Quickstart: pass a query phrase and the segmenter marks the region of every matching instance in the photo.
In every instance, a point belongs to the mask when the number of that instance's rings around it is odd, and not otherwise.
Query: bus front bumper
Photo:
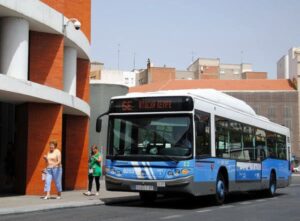
[[[105,179],[106,183],[106,189],[110,191],[126,191],[133,192],[150,191],[154,191],[162,193],[165,192],[175,192],[192,193],[193,176],[184,177],[171,180],[139,180],[123,179],[106,175]]]

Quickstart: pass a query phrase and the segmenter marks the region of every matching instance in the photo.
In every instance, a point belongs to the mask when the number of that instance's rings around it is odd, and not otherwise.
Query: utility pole
[[[241,65],[243,62],[243,50],[241,50]]]
[[[192,64],[194,61],[194,51],[191,52],[192,60]]]
[[[135,70],[135,61],[136,57],[135,59],[136,53],[134,51],[133,56],[133,70]]]

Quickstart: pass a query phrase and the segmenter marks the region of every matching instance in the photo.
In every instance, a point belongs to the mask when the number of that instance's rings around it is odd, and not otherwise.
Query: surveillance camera
[[[80,30],[81,26],[81,23],[77,20],[75,21],[73,22],[75,23],[73,23],[76,30]]]

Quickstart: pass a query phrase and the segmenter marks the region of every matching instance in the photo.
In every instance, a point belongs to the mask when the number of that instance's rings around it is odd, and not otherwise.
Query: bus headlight
[[[190,170],[188,169],[182,169],[181,172],[182,175],[185,175],[189,174]]]

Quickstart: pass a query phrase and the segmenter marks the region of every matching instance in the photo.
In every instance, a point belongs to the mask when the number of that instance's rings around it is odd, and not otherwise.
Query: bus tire
[[[267,190],[265,190],[265,195],[268,197],[274,197],[276,193],[276,187],[277,189],[276,180],[276,175],[274,171],[272,171],[270,175],[269,186]]]
[[[153,203],[155,201],[157,197],[157,193],[155,192],[139,192],[140,200],[144,202],[145,203]]]
[[[226,197],[227,192],[226,189],[226,185],[225,180],[222,174],[223,173],[219,173],[217,177],[216,186],[216,192],[214,197],[215,199],[215,203],[218,205],[220,205],[224,204]]]

